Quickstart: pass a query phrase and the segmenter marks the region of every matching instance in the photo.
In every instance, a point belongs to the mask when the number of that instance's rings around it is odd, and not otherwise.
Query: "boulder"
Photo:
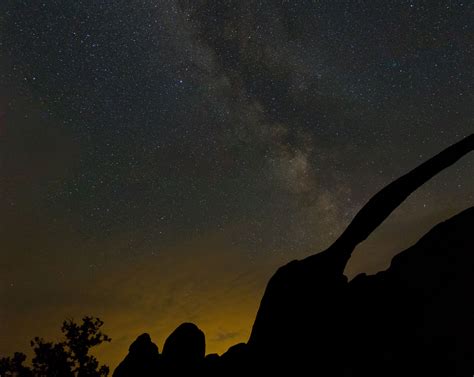
[[[205,335],[194,323],[183,323],[174,330],[170,336],[166,340],[163,349],[162,358],[167,370],[195,370],[201,368],[203,364],[205,355]]]
[[[125,358],[118,366],[113,373],[113,377],[134,377],[138,376],[145,377],[156,377],[160,368],[160,357],[158,347],[152,342],[149,334],[145,333],[137,338],[130,346],[128,355]]]

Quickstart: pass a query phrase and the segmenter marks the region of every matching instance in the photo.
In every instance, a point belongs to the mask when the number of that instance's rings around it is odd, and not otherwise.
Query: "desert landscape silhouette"
[[[389,268],[374,275],[361,274],[349,281],[343,272],[356,246],[363,241],[414,191],[438,173],[447,168],[474,149],[474,135],[470,135],[446,149],[388,185],[373,196],[358,213],[340,237],[327,249],[301,260],[295,260],[279,268],[267,284],[248,342],[236,344],[222,355],[206,354],[205,335],[194,323],[183,323],[166,339],[161,352],[147,333],[141,335],[132,343],[126,356],[113,373],[113,377],[190,376],[267,376],[274,375],[307,376],[425,376],[456,377],[471,376],[474,371],[474,304],[471,296],[474,283],[474,244],[472,237],[474,222],[474,206],[437,225],[412,246],[395,256]],[[102,320],[85,317],[81,326],[66,320],[62,329],[67,341],[57,344],[49,343],[37,338],[31,342],[36,354],[32,369],[23,365],[26,356],[17,352],[13,358],[0,359],[0,377],[21,376],[106,376],[110,371],[89,354],[89,349],[111,339],[100,331]]]
[[[349,282],[344,274],[344,269],[355,247],[364,240],[413,192],[431,178],[474,149],[474,135],[470,135],[391,183],[372,197],[337,240],[326,250],[301,260],[295,260],[280,268],[269,281],[248,342],[235,345],[222,355],[212,354],[205,356],[205,335],[195,324],[183,323],[170,335],[160,353],[148,334],[141,334],[130,347],[129,353],[114,372],[113,377],[177,375],[240,376],[252,375],[377,376],[471,376],[474,370],[474,335],[472,289],[474,285],[474,243],[471,235],[474,224],[474,207],[469,208],[436,226],[411,247],[394,257],[389,268],[374,275],[360,274]]]
[[[474,304],[472,298],[472,288],[474,284],[474,243],[471,236],[474,226],[474,206],[437,225],[411,247],[394,257],[389,268],[374,275],[360,274],[349,282],[344,274],[344,269],[355,247],[364,240],[413,192],[431,178],[474,149],[474,135],[470,135],[391,183],[372,197],[337,240],[326,250],[301,260],[295,260],[280,268],[269,281],[258,311],[249,341],[235,345],[221,356],[214,354],[205,356],[205,335],[195,324],[183,323],[170,335],[160,353],[148,334],[140,335],[130,347],[128,354],[114,372],[113,377],[177,375],[240,376],[263,375],[366,376],[471,376],[474,371]]]
[[[473,283],[474,115],[472,20],[474,1],[366,0],[184,0],[66,1],[2,0],[0,8],[0,377],[304,376],[379,377],[407,376],[474,377]]]

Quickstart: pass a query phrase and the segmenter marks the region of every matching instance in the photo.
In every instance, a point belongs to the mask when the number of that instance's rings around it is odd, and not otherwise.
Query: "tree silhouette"
[[[31,367],[22,365],[26,359],[26,355],[18,352],[12,357],[8,357],[0,358],[0,377],[106,377],[109,373],[109,368],[105,365],[100,365],[97,359],[89,353],[91,348],[105,342],[111,342],[110,338],[99,330],[104,322],[98,318],[88,317],[87,316],[82,319],[82,324],[78,324],[71,320],[64,321],[61,330],[65,337],[65,340],[59,343],[47,342],[41,338],[35,337],[30,343],[33,348],[34,354]]]
[[[26,355],[16,351],[13,357],[8,357],[0,358],[0,377],[32,377],[33,374],[30,368],[24,366],[23,363],[26,359]]]

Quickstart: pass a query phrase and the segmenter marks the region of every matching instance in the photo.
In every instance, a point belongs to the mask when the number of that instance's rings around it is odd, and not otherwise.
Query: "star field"
[[[160,340],[179,318],[204,322],[210,352],[221,352],[229,345],[246,339],[264,284],[276,266],[328,246],[375,190],[473,130],[473,56],[472,31],[473,7],[468,1],[290,1],[138,0],[109,2],[85,1],[6,1],[0,5],[0,210],[1,291],[0,329],[8,343],[0,347],[1,354],[21,348],[35,334],[46,336],[65,316],[100,315],[114,340],[103,355],[113,365],[142,327]],[[472,159],[467,158],[418,192],[355,258],[351,272],[385,267],[391,256],[439,220],[473,203]],[[37,322],[22,328],[21,324],[33,312]],[[393,229],[406,230],[406,240],[398,240]]]

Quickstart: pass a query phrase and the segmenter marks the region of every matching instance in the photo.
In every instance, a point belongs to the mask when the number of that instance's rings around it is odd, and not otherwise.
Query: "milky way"
[[[6,1],[0,5],[0,278],[1,354],[26,349],[31,336],[54,337],[63,318],[100,314],[114,341],[102,351],[104,360],[114,365],[140,331],[148,331],[159,344],[179,320],[195,320],[208,334],[208,351],[222,352],[227,346],[247,338],[265,282],[277,265],[327,247],[375,190],[473,130],[472,4],[461,1],[193,1],[189,0],[73,1]],[[472,159],[467,159],[418,192],[355,258],[351,272],[382,269],[391,256],[439,220],[473,203]]]

